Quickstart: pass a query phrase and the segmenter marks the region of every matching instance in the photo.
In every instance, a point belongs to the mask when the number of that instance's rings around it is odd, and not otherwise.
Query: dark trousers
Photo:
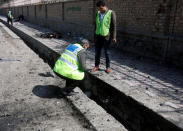
[[[68,92],[72,91],[75,87],[80,87],[82,84],[83,80],[73,80],[60,75],[61,74],[59,74],[55,72],[54,72],[56,75],[62,79],[66,80],[66,84],[64,89],[61,90],[65,91],[69,91]]]
[[[110,50],[111,40],[106,40],[105,37],[101,36],[97,36],[96,38],[95,49],[95,67],[99,67],[100,63],[100,60],[102,48],[104,48],[105,55],[106,59],[106,68],[107,68],[109,67],[110,69]]]
[[[68,78],[66,80],[66,85],[65,89],[70,92],[71,91],[76,87],[80,87],[82,83],[82,79],[81,81],[77,80],[73,80]]]
[[[7,19],[8,25],[10,21],[12,26],[13,24],[13,20],[12,19],[8,17]]]

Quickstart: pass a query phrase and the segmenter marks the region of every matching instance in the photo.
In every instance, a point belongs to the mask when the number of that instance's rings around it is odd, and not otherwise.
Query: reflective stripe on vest
[[[73,64],[67,60],[61,57],[58,59],[66,63],[74,69],[78,69],[78,66],[77,66]]]
[[[77,45],[72,44],[74,45],[69,45],[65,50],[63,54],[67,54],[69,56],[74,59],[77,64],[72,63],[66,59],[62,57],[59,58],[59,60],[61,60],[66,63],[74,69],[76,69],[74,70],[78,69],[78,60],[77,53],[84,48],[80,47],[80,45],[75,44]]]
[[[111,18],[112,10],[108,10],[108,11],[104,17],[102,22],[100,22],[100,17],[101,13],[99,11],[96,18],[96,32],[94,32],[98,35],[107,36],[109,33],[110,26],[111,22]]]
[[[78,52],[84,48],[78,48],[73,52],[76,56]]]
[[[63,52],[68,55],[77,61],[78,61],[78,60],[77,56],[73,54],[66,50]]]

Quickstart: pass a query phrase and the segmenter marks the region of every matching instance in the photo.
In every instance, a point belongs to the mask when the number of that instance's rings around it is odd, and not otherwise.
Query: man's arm
[[[116,39],[114,40],[116,40],[117,31],[116,26],[116,14],[113,10],[112,12],[111,17],[111,24],[110,28],[112,40]],[[114,41],[113,40],[113,42],[114,42]]]
[[[86,50],[84,49],[78,52],[78,58],[80,66],[80,68],[82,71],[86,71],[87,70],[86,63],[86,57],[87,53],[86,55]]]

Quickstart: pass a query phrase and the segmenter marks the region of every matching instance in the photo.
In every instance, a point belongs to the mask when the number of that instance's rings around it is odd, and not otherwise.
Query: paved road
[[[74,111],[71,105],[63,98],[59,98],[56,94],[59,88],[58,86],[63,87],[64,85],[64,81],[56,79],[54,74],[49,66],[42,61],[34,52],[27,47],[23,41],[8,29],[0,22],[0,85],[0,131],[16,131],[24,130],[28,131],[31,130],[40,131],[44,130],[51,131],[63,130],[69,131],[73,130],[78,131],[85,131],[89,130],[89,125],[86,123],[84,118],[78,114],[78,112]]]

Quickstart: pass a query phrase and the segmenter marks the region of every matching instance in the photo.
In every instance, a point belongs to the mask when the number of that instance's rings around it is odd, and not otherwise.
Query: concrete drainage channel
[[[90,99],[92,99],[96,102],[125,126],[128,130],[133,131],[183,131],[183,130],[174,124],[162,117],[156,113],[135,100],[129,96],[126,95],[112,86],[93,75],[88,72],[87,74],[90,87],[88,87],[80,88],[84,91],[89,90],[93,93]],[[8,27],[25,41],[29,47],[33,50],[53,68],[55,62],[60,56],[60,54],[59,54],[35,39],[16,28],[11,26],[7,25],[7,23],[2,20],[1,21],[1,22],[8,26]]]

